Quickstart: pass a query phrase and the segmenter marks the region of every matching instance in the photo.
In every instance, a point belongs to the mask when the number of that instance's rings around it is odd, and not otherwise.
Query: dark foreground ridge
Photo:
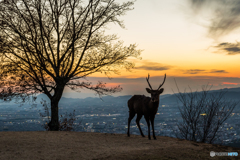
[[[129,137],[125,134],[90,133],[84,132],[53,132],[39,131],[33,132],[0,132],[0,159],[11,159],[26,160],[30,159],[39,160],[66,160],[70,159],[72,160],[105,159],[139,159],[137,160],[154,159],[180,159],[184,160],[197,159],[212,159],[210,160],[219,159],[239,159],[240,157],[210,157],[210,151],[219,152],[238,152],[240,155],[240,149],[231,147],[194,142],[170,137],[157,136],[157,140],[148,140],[148,138],[144,138],[139,135],[132,135]]]

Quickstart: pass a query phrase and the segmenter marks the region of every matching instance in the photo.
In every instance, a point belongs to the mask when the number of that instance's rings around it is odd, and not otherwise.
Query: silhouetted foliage
[[[228,119],[238,102],[226,100],[223,96],[227,93],[223,91],[216,93],[209,93],[210,89],[207,84],[207,87],[203,87],[201,92],[193,92],[190,87],[190,93],[185,93],[187,92],[181,93],[178,88],[179,93],[175,94],[178,99],[182,104],[179,108],[183,122],[179,122],[177,126],[179,130],[178,138],[181,138],[193,141],[203,142],[208,143],[212,143],[218,138],[216,136],[220,128],[227,119]]]
[[[104,73],[108,78],[111,73],[119,73],[119,69],[124,68],[128,71],[135,65],[126,59],[130,57],[138,58],[142,50],[137,50],[135,44],[132,44],[127,47],[123,46],[123,42],[119,41],[116,35],[105,35],[104,31],[107,25],[113,23],[117,24],[124,28],[123,22],[118,18],[127,12],[132,9],[133,1],[118,3],[113,0],[104,1],[102,0],[86,0],[82,1],[78,0],[10,0],[6,1],[0,1],[0,54],[1,62],[0,67],[2,69],[0,74],[5,78],[0,82],[6,87],[11,87],[11,92],[20,95],[25,95],[37,93],[43,93],[47,95],[51,102],[51,120],[49,123],[50,130],[59,130],[59,126],[58,103],[62,96],[63,91],[66,85],[74,90],[85,88],[95,91],[100,96],[115,93],[123,89],[119,86],[108,88],[105,83],[101,82],[93,86],[91,82],[85,82],[84,78],[94,73]]]
[[[72,131],[75,129],[73,128],[75,120],[77,120],[77,118],[75,116],[75,111],[74,109],[73,113],[69,113],[68,115],[67,111],[64,116],[62,115],[59,116],[64,118],[61,120],[60,121],[60,129],[58,130],[63,131]]]
[[[74,123],[77,119],[75,114],[75,110],[74,109],[73,113],[69,113],[69,115],[66,111],[63,117],[63,115],[60,115],[61,119],[60,117],[59,124],[59,131],[74,131]],[[44,109],[44,113],[39,113],[42,118],[48,117],[46,118],[48,119],[44,122],[43,126],[45,130],[46,128],[46,131],[50,131],[50,129],[49,125],[50,119],[49,106],[46,101],[47,100],[43,100],[39,103],[41,103]]]

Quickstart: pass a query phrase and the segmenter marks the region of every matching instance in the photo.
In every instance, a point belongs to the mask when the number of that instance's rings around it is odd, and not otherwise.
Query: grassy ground
[[[240,155],[240,149],[236,148],[200,143],[168,137],[157,137],[157,140],[148,140],[148,137],[143,138],[137,135],[132,135],[128,137],[124,134],[87,133],[85,132],[48,132],[40,131],[38,132],[0,132],[0,158],[5,160],[10,159],[28,160],[32,159],[37,160],[71,160],[98,159],[103,160],[107,159],[144,160],[148,159],[153,160],[164,159],[162,160],[177,159],[183,160],[202,159],[209,159],[213,160],[218,159],[240,159],[240,156],[236,157],[210,157],[210,151],[221,152],[238,152]]]

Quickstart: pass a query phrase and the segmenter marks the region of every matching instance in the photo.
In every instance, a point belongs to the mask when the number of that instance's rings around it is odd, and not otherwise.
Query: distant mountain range
[[[97,97],[88,97],[83,99],[75,98],[70,98],[62,97],[60,101],[60,104],[84,104],[90,105],[94,104],[95,105],[108,104],[112,104],[127,105],[127,101],[131,98],[132,95],[127,95],[123,96],[119,96],[117,97],[111,96],[103,96],[101,99]],[[213,90],[208,93],[213,94],[217,94],[221,92],[222,91],[226,91],[225,98],[228,100],[240,101],[240,88],[224,88],[226,89],[217,90]],[[160,104],[176,104],[177,102],[177,98],[175,94],[166,94],[160,96]],[[49,98],[44,94],[41,94],[37,96],[36,102],[39,103],[41,102],[39,101],[45,100],[48,102],[50,102]],[[5,103],[5,105],[10,104],[8,105],[13,105],[15,104],[13,100],[12,102]],[[146,96],[150,96],[150,94],[146,94]],[[1,102],[0,104],[1,106]]]
[[[126,105],[128,100],[130,99],[132,95],[126,95],[124,96],[120,96],[116,97],[112,96],[103,96],[101,99],[97,97],[89,97],[82,99],[74,98],[70,98],[62,97],[60,101],[60,104],[68,104],[72,103],[87,104],[96,104],[94,105],[101,104],[112,104],[121,103],[121,105]],[[228,100],[240,101],[240,88],[224,88],[226,89],[208,91],[211,94],[217,94],[223,91],[224,92],[226,92],[225,97]],[[160,103],[163,104],[176,104],[177,102],[177,98],[176,96],[178,93],[174,94],[169,94],[161,95],[160,98]],[[42,94],[41,94],[37,96],[37,102],[40,102],[41,100],[42,99],[47,100],[49,103],[49,100],[46,95]],[[150,96],[150,94],[148,95],[145,96]]]

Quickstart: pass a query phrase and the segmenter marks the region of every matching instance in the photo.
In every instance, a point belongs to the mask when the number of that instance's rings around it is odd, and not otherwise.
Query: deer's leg
[[[151,140],[150,133],[150,127],[149,116],[147,115],[148,116],[144,115],[144,117],[147,123],[148,127],[148,136],[149,140]]]
[[[150,117],[150,118],[152,126],[153,134],[153,138],[156,140],[154,128],[154,120],[155,116],[154,116]]]
[[[136,123],[139,129],[142,136],[143,137],[145,137],[143,133],[142,132],[139,122],[142,117],[142,115],[138,114],[137,113]]]
[[[134,117],[135,116],[135,112],[131,112],[129,111],[128,125],[128,130],[127,134],[130,138],[130,130],[129,132],[130,128],[130,125],[131,121]]]

